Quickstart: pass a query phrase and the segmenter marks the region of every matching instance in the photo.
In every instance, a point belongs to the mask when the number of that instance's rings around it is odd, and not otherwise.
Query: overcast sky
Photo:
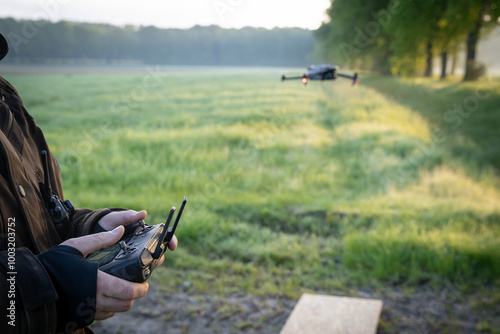
[[[271,28],[276,27],[299,27],[311,29],[317,29],[326,18],[325,12],[330,4],[329,0],[186,0],[141,0],[137,1],[117,0],[7,0],[7,5],[2,5],[1,17],[13,17],[19,19],[48,19],[52,21],[65,20],[88,22],[108,23],[118,25],[132,24],[137,25],[153,25],[160,27],[188,28],[197,25],[209,25],[213,24],[228,28],[239,28],[247,26]]]

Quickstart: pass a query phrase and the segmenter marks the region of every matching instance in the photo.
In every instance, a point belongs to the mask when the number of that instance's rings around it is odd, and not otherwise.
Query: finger
[[[178,240],[174,234],[172,238],[168,244],[168,248],[172,251],[173,251],[177,248],[178,244]]]
[[[165,258],[163,254],[160,259],[159,258],[158,262],[156,266],[160,266],[164,261]]]
[[[104,229],[111,230],[120,225],[127,226],[136,223],[140,220],[144,220],[148,213],[144,210],[138,212],[133,210],[127,210],[125,211],[118,211],[112,212],[103,217],[99,222],[99,223]]]
[[[81,237],[69,239],[60,244],[63,245],[67,245],[73,247],[77,249],[85,256],[89,254],[99,250],[110,246],[116,243],[120,239],[124,232],[124,228],[122,226],[118,226],[113,230],[108,232],[104,232],[88,235]]]
[[[142,210],[138,212],[132,210],[128,210],[123,212],[119,212],[117,213],[122,213],[122,225],[126,226],[132,224],[136,223],[140,220],[144,220],[147,216],[147,212],[144,210]]]
[[[130,282],[108,274],[103,272],[99,270],[98,273],[97,289],[103,296],[117,299],[127,301],[143,297],[147,292],[150,285],[146,282],[140,283]]]
[[[107,297],[101,295],[96,297],[96,305],[97,311],[102,312],[108,313],[121,312],[126,312],[131,309],[133,304],[133,300],[123,300]]]
[[[109,318],[115,315],[115,312],[107,312],[97,311],[94,319],[97,320],[104,320]]]

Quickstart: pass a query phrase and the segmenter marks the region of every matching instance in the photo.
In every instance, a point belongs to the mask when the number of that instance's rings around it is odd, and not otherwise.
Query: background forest
[[[23,63],[152,64],[221,66],[302,66],[315,62],[335,63],[352,69],[407,76],[421,75],[431,77],[435,68],[439,68],[440,77],[445,78],[449,74],[455,74],[458,66],[464,74],[464,80],[474,80],[486,73],[486,66],[479,61],[478,46],[480,41],[498,32],[500,9],[500,1],[470,0],[420,0],[416,1],[380,0],[365,2],[358,0],[334,0],[327,11],[328,19],[320,28],[314,31],[300,28],[279,28],[269,29],[249,27],[238,29],[226,29],[215,26],[195,26],[189,29],[165,29],[152,26],[116,26],[108,24],[19,20],[8,18],[0,18],[0,31],[4,31],[13,51],[5,61]],[[496,42],[497,46],[488,50],[489,54],[498,54],[500,43]]]
[[[32,63],[100,63],[107,64],[120,63],[186,65],[265,66],[303,66],[306,57],[314,48],[315,40],[311,31],[299,28],[274,29],[270,30],[262,28],[224,29],[217,26],[200,27],[196,26],[189,29],[161,29],[153,26],[143,27],[127,26],[121,27],[105,24],[78,23],[65,21],[55,23],[44,21],[27,21],[8,18],[0,20],[0,31],[4,32],[12,51],[6,59],[11,62]]]

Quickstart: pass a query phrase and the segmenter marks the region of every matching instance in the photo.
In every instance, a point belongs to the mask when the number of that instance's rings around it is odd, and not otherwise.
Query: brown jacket
[[[59,308],[68,305],[54,281],[54,274],[48,272],[37,255],[43,253],[63,241],[55,228],[44,202],[40,187],[44,180],[43,169],[40,157],[41,150],[49,151],[50,161],[49,175],[53,192],[63,199],[59,166],[50,152],[42,132],[25,109],[17,91],[4,79],[0,76],[0,297],[0,311],[0,333],[56,333],[56,324],[71,322],[71,319],[61,319]],[[76,237],[91,233],[97,221],[111,211],[106,209],[94,211],[86,209],[77,209],[72,217],[73,233],[70,237]],[[74,327],[67,325],[65,331],[73,331]],[[96,281],[97,277],[88,277],[88,280]],[[15,304],[15,311],[12,310],[11,303]]]

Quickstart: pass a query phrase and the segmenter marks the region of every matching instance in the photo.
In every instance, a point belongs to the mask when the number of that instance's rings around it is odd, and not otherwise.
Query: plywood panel
[[[376,333],[377,328],[383,304],[381,300],[331,296],[303,294],[290,315],[280,333],[281,334],[312,334],[330,333],[333,334],[365,334]]]

